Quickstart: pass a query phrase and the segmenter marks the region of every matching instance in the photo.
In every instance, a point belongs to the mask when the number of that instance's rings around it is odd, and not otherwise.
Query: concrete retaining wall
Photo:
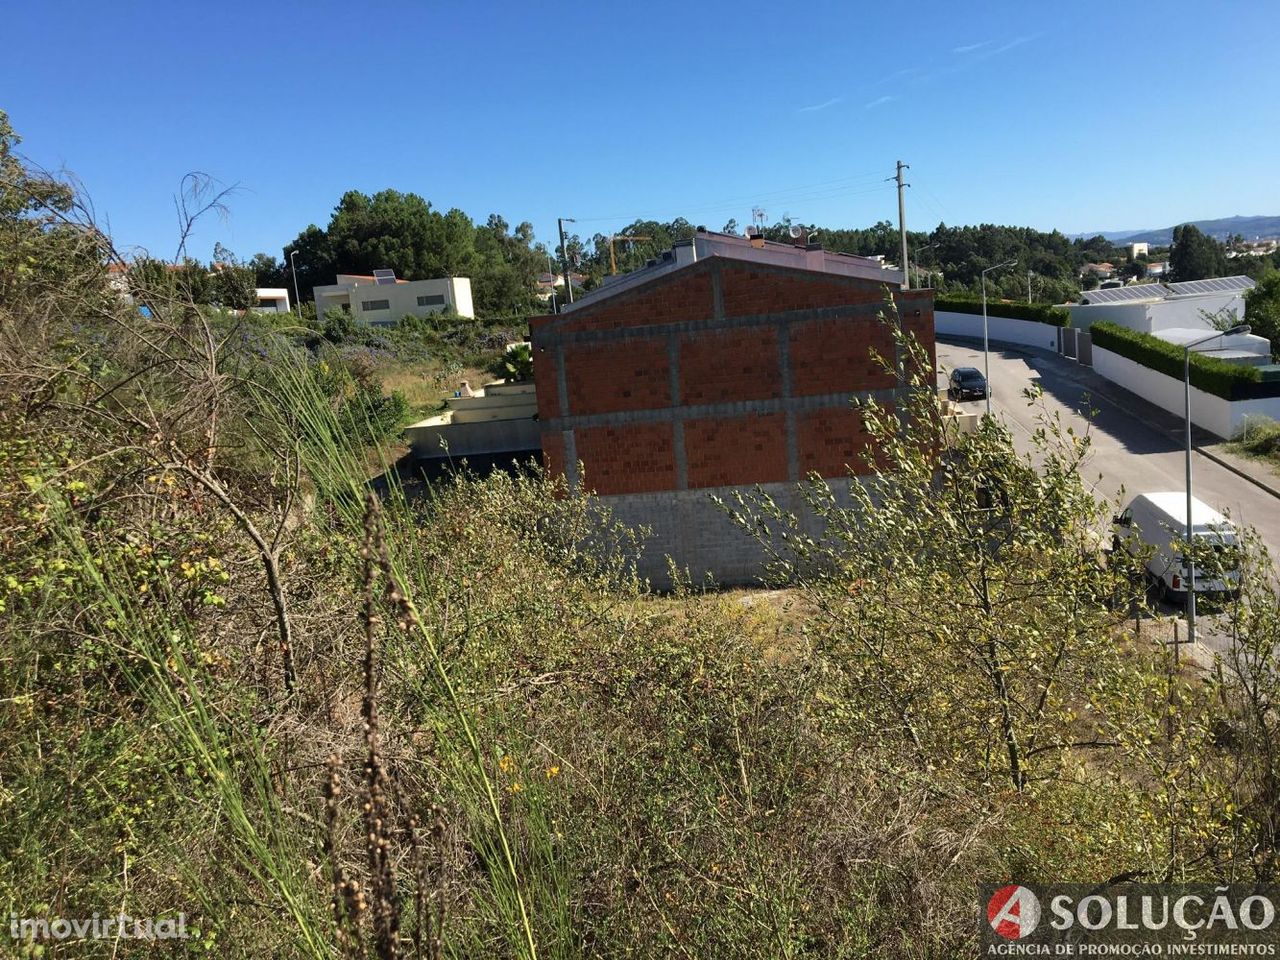
[[[497,454],[538,448],[540,444],[539,423],[531,415],[521,420],[508,419],[465,423],[448,423],[439,418],[410,426],[405,430],[405,437],[415,456],[422,458],[442,457],[447,453],[441,442],[442,438],[448,443],[447,455],[454,458],[482,454]]]
[[[1093,368],[1098,374],[1153,403],[1179,416],[1184,413],[1184,382],[1095,345],[1093,349]],[[1280,398],[1229,401],[1192,386],[1191,391],[1192,422],[1197,426],[1225,439],[1230,439],[1240,432],[1247,417],[1262,416],[1280,420]]]
[[[1055,351],[1058,349],[1058,327],[1037,322],[988,315],[988,339],[992,341],[1039,347]],[[934,315],[935,333],[939,336],[950,335],[981,339],[983,335],[983,319],[981,315],[937,310]]]

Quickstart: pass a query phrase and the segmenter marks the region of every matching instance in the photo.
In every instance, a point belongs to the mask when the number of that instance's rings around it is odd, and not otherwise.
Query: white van
[[[1185,596],[1188,586],[1188,571],[1179,546],[1186,538],[1187,497],[1184,491],[1139,494],[1114,520],[1113,548],[1126,549],[1134,555],[1152,551],[1146,562],[1147,571],[1164,597],[1180,593]],[[1195,573],[1196,593],[1233,593],[1239,589],[1240,577],[1238,552],[1240,540],[1238,531],[1228,519],[1198,499],[1192,498],[1192,535],[1197,544],[1212,549],[1220,561],[1204,571],[1197,567]]]

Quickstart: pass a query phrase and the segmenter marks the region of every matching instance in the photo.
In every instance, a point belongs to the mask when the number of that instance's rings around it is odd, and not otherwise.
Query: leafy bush
[[[501,356],[495,358],[488,368],[489,372],[510,382],[523,382],[531,379],[533,374],[533,363],[530,344],[526,343],[517,343],[508,348]]]
[[[323,319],[323,335],[325,339],[333,343],[341,343],[350,337],[356,330],[356,321],[350,312],[338,307],[332,307],[325,311]]]
[[[989,300],[987,304],[987,312],[989,316],[1026,320],[1059,327],[1070,326],[1070,314],[1064,307],[1051,305],[996,301]],[[980,300],[949,295],[935,297],[935,310],[981,315],[982,311],[982,304]]]
[[[1236,444],[1244,452],[1250,455],[1280,460],[1280,423],[1265,417],[1247,417]]]
[[[1182,347],[1146,333],[1135,331],[1107,322],[1093,323],[1090,331],[1094,346],[1106,349],[1179,380],[1184,377],[1184,351]],[[1229,363],[1220,359],[1193,352],[1190,359],[1190,382],[1197,388],[1227,400],[1242,399],[1249,385],[1258,383],[1262,377],[1256,367]]]

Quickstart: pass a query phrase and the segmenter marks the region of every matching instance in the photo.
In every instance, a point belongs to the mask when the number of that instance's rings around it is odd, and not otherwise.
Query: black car
[[[961,367],[952,371],[949,378],[948,396],[954,400],[962,400],[974,398],[985,399],[988,395],[988,384],[982,372],[972,367]]]

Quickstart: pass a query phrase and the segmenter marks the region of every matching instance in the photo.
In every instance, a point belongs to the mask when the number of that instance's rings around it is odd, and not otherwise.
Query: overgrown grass
[[[112,301],[17,284],[0,306],[0,573],[5,631],[0,674],[0,910],[21,917],[186,916],[191,939],[162,946],[177,957],[951,957],[974,949],[974,879],[1107,878],[1118,874],[1212,880],[1274,877],[1277,850],[1267,794],[1275,736],[1269,668],[1280,616],[1252,586],[1237,633],[1253,650],[1254,701],[1223,679],[1191,683],[1169,675],[1166,650],[1136,645],[1112,672],[1115,613],[1079,594],[1080,610],[1026,587],[1034,552],[1004,555],[992,629],[1016,626],[1014,678],[1052,673],[1051,712],[1036,725],[1055,751],[1015,785],[1003,769],[990,697],[965,666],[982,654],[921,548],[884,559],[908,526],[921,544],[937,544],[994,507],[960,511],[924,496],[873,544],[846,523],[850,546],[823,579],[763,594],[705,593],[684,585],[658,596],[634,576],[635,537],[613,525],[603,506],[550,477],[457,476],[410,502],[397,485],[382,406],[333,346],[272,325],[212,324],[182,301],[157,299],[150,318]],[[1076,491],[1070,468],[1044,489],[991,433],[959,453],[982,456],[960,478],[996,477],[1027,512],[1029,545],[1047,553],[1071,532],[1037,520]],[[154,957],[155,944],[124,940],[4,946],[10,954]],[[918,742],[910,743],[880,680],[912,694]],[[1061,736],[1105,724],[1124,742],[1077,749]],[[1071,647],[1051,642],[1067,626]]]
[[[1248,418],[1243,426],[1239,436],[1228,445],[1235,451],[1242,455],[1264,461],[1274,468],[1280,468],[1280,423],[1264,418]]]

